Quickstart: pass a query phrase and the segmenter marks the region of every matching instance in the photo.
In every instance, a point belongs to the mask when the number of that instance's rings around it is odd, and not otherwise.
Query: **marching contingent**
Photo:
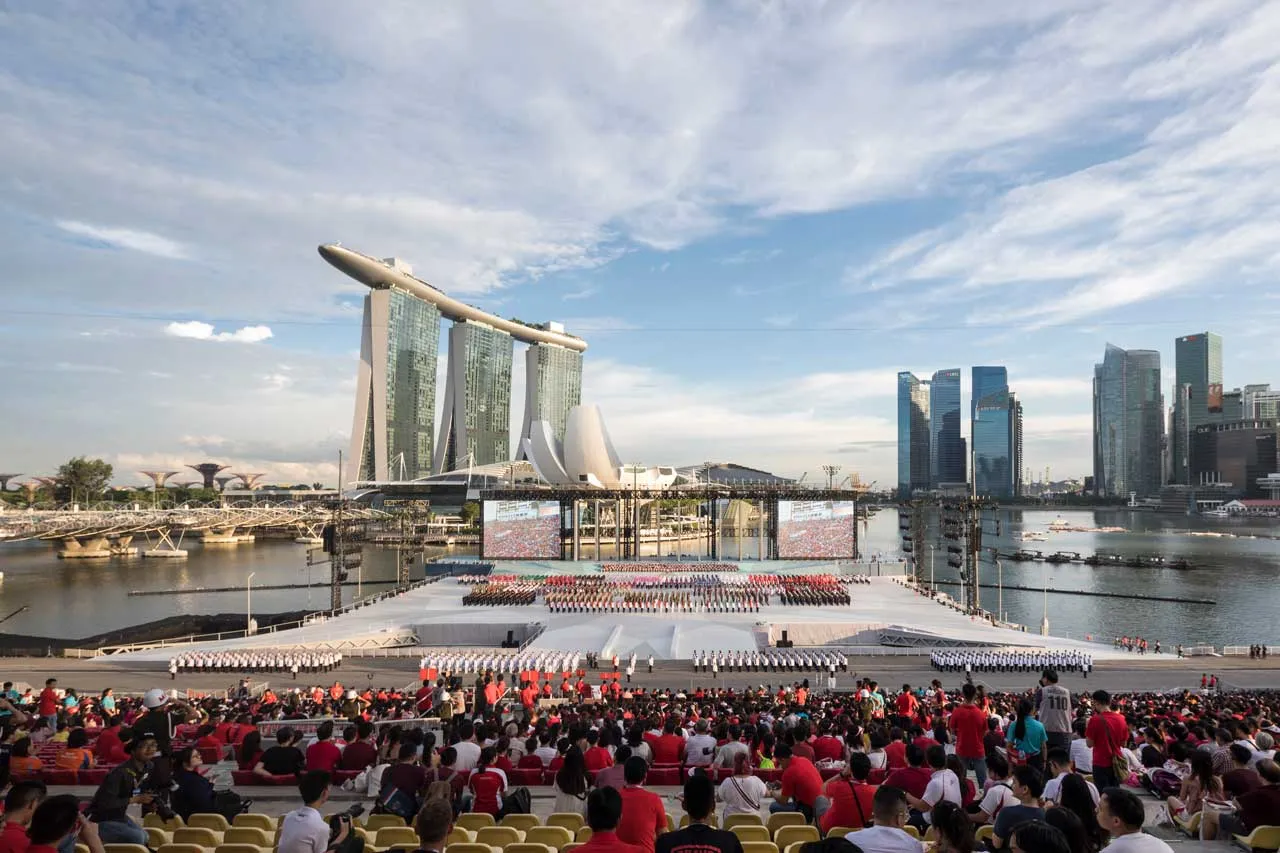
[[[931,667],[943,672],[1031,672],[1049,669],[1082,673],[1086,679],[1093,666],[1092,654],[1079,649],[1035,651],[1023,650],[998,652],[985,651],[949,650],[934,651],[930,657]]]
[[[547,651],[505,652],[488,651],[464,653],[429,654],[421,659],[419,667],[421,671],[435,671],[452,674],[517,673],[533,672],[548,673],[558,673],[576,671],[582,658],[581,652],[576,651],[569,653]]]
[[[728,673],[763,672],[826,672],[833,675],[837,671],[848,672],[848,659],[843,653],[836,651],[812,650],[793,650],[756,652],[694,650],[692,657],[693,671],[715,675],[722,671]]]
[[[331,671],[341,665],[342,654],[334,652],[303,652],[270,650],[245,651],[201,651],[185,653],[170,659],[168,669],[172,681],[180,673],[205,673],[224,672],[247,673],[291,673],[296,680],[298,673],[308,674]]]

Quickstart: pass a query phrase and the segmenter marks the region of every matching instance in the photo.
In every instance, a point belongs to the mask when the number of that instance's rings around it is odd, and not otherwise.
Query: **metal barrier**
[[[1189,657],[1196,656],[1215,656],[1217,653],[1214,646],[1210,645],[1194,645],[1185,647],[1183,651],[1185,656]]]
[[[1222,652],[1223,656],[1244,656],[1250,654],[1252,648],[1248,646],[1224,646]]]

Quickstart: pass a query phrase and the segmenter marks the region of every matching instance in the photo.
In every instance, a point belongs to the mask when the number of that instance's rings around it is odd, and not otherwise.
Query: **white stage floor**
[[[889,577],[878,577],[868,584],[851,586],[852,606],[812,607],[770,606],[755,614],[683,613],[668,615],[551,613],[541,604],[525,607],[463,607],[460,601],[469,588],[449,578],[310,626],[251,637],[140,651],[99,660],[166,661],[180,651],[279,648],[371,648],[405,644],[403,638],[413,633],[429,645],[472,645],[468,637],[479,625],[510,627],[542,622],[547,628],[534,643],[533,648],[628,655],[687,660],[695,650],[751,651],[760,648],[768,636],[776,640],[784,628],[798,646],[830,644],[848,646],[875,645],[877,631],[893,628],[933,635],[947,641],[1029,648],[1086,649],[1098,660],[1130,657],[1108,645],[1000,628],[971,618],[916,593]]]

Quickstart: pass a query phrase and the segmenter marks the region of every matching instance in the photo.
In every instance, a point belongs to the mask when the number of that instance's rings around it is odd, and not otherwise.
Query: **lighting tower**
[[[203,478],[203,488],[208,489],[214,489],[215,475],[231,466],[215,463],[207,462],[194,465],[188,465],[187,467],[200,473]]]
[[[17,473],[11,474],[0,474],[0,491],[8,491],[8,482],[13,479],[23,475]]]
[[[828,490],[834,489],[834,477],[842,470],[840,465],[827,464],[822,466],[822,470],[828,476]]]

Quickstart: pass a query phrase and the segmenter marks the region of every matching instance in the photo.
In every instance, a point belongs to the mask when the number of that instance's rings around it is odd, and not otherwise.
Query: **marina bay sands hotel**
[[[357,465],[355,480],[364,482],[414,479],[453,470],[471,461],[477,466],[511,460],[510,419],[512,368],[515,340],[526,343],[526,396],[521,439],[528,436],[533,423],[549,421],[558,440],[563,440],[567,415],[581,398],[582,356],[588,345],[556,323],[536,325],[500,318],[457,300],[412,275],[412,268],[397,259],[380,260],[334,244],[319,246],[319,253],[329,264],[372,289],[364,299],[362,334],[350,457]],[[434,430],[439,342],[442,317],[451,320],[442,416],[438,431]]]

